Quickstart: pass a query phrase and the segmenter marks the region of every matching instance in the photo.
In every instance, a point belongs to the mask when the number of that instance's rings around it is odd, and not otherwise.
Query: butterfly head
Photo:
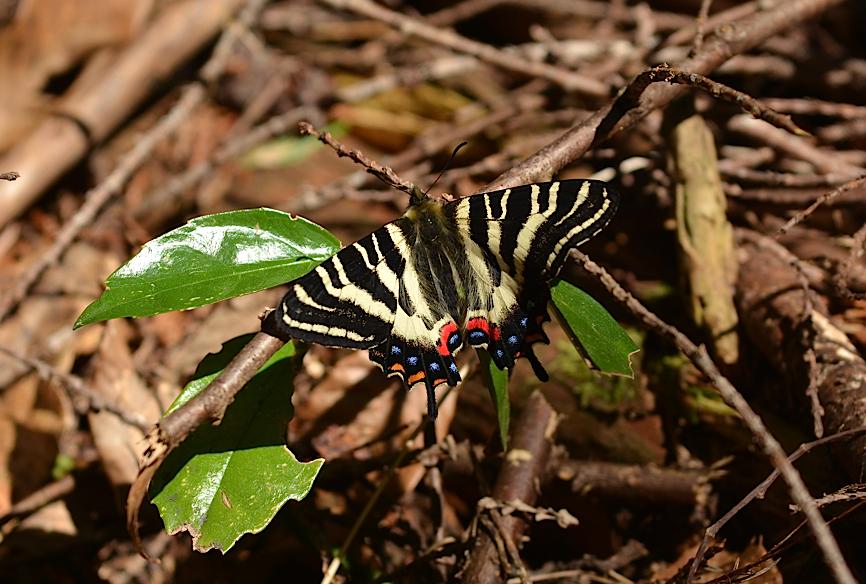
[[[420,190],[417,185],[412,185],[412,191],[410,194],[410,207],[413,207],[421,205],[425,202],[430,200],[430,198],[426,192]]]

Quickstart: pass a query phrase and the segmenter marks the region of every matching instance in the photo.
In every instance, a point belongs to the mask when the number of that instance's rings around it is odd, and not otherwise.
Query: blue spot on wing
[[[452,362],[451,364],[450,362],[449,369],[450,371],[456,373],[458,372],[458,368],[456,364],[457,363]]]
[[[392,345],[391,348],[391,353],[397,355],[401,354],[402,352],[401,348],[400,347],[396,345]]]
[[[440,366],[438,363],[434,362],[429,364],[429,369],[434,372],[438,372],[440,370]]]
[[[519,338],[515,335],[511,335],[507,340],[508,344],[511,345],[517,345],[519,342]]]
[[[418,363],[418,357],[416,356],[411,356],[406,359],[406,360],[408,364],[412,366],[416,366]]]

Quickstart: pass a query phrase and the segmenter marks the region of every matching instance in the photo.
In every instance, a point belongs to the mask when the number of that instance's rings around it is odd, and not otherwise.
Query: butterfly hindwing
[[[549,342],[542,325],[548,321],[549,284],[564,264],[568,251],[598,233],[610,220],[618,204],[618,195],[605,183],[589,180],[569,180],[528,185],[463,198],[448,205],[449,211],[463,237],[467,255],[478,283],[476,293],[470,300],[466,326],[467,339],[472,346],[487,348],[495,365],[501,368],[511,367],[517,357],[528,357],[537,375],[543,379],[547,377],[532,349],[532,344]]]

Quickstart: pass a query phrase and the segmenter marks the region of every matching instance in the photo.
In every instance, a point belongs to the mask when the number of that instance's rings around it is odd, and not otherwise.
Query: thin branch
[[[706,25],[712,0],[702,0],[698,15],[696,19],[696,29],[695,36],[693,40],[692,54],[699,53],[702,47]]]
[[[130,412],[121,406],[87,385],[80,377],[59,371],[42,360],[22,355],[9,348],[0,346],[1,352],[29,367],[39,375],[42,379],[55,382],[72,396],[85,400],[89,409],[95,411],[103,410],[114,414],[129,425],[136,427],[145,432],[151,427],[151,422],[135,412]]]
[[[693,580],[702,563],[710,542],[729,521],[751,502],[756,499],[762,499],[780,474],[778,468],[772,471],[768,477],[753,489],[717,521],[705,530],[705,534],[691,563],[688,581]],[[787,459],[791,465],[801,457],[815,448],[821,446],[866,433],[866,428],[857,428],[828,436],[806,443],[801,444]],[[814,505],[818,505],[817,500]]]
[[[640,121],[653,110],[663,107],[682,94],[684,89],[679,87],[650,86],[641,96],[638,103],[623,102],[619,99],[604,107],[572,128],[555,141],[549,144],[484,187],[484,192],[550,178],[568,164],[584,155],[588,150]],[[842,4],[845,0],[794,0],[778,4],[774,8],[758,13],[747,20],[739,21],[705,42],[701,52],[677,66],[679,69],[706,75],[736,54],[749,50],[782,31],[834,6]]]
[[[834,190],[824,194],[805,209],[799,212],[778,229],[774,236],[776,238],[783,236],[790,229],[801,222],[814,212],[821,206],[829,203],[843,194],[866,183],[866,174],[848,182]]]
[[[820,513],[801,477],[788,459],[780,444],[769,432],[761,419],[737,390],[721,373],[704,348],[696,345],[681,332],[658,317],[647,309],[600,266],[585,255],[575,250],[571,254],[579,261],[586,271],[597,277],[617,301],[624,305],[647,326],[671,340],[677,347],[710,381],[718,390],[724,401],[738,413],[772,463],[787,483],[792,499],[802,508],[827,563],[838,583],[851,584],[856,582],[832,533]]]
[[[809,136],[810,134],[797,126],[788,115],[779,113],[760,101],[744,93],[696,73],[662,66],[653,68],[643,72],[632,82],[626,92],[635,91],[633,99],[637,103],[640,95],[650,83],[661,82],[686,85],[705,91],[714,97],[734,104],[754,117],[765,121],[798,136]]]
[[[142,137],[103,181],[85,194],[85,202],[63,228],[52,245],[17,282],[15,286],[0,300],[0,323],[13,311],[48,268],[57,262],[86,226],[90,225],[104,206],[121,191],[136,170],[149,159],[153,150],[160,142],[173,133],[207,95],[205,84],[214,82],[222,73],[239,34],[239,27],[249,27],[267,0],[249,0],[240,13],[237,23],[230,24],[221,36],[211,57],[202,69],[201,82],[191,84],[184,89],[180,99],[166,115]]]
[[[368,0],[322,0],[322,2],[336,9],[351,11],[385,23],[399,30],[404,34],[425,40],[477,58],[500,67],[526,75],[546,79],[568,90],[594,97],[607,97],[610,92],[608,86],[601,82],[549,64],[529,61],[515,54],[506,52],[489,45],[466,38],[449,29],[437,28],[415,18],[388,9]]]
[[[347,147],[333,138],[329,132],[318,132],[311,124],[301,121],[298,125],[299,132],[303,135],[312,135],[335,151],[339,157],[347,157],[364,167],[367,172],[392,187],[412,195],[414,187],[413,183],[403,180],[389,167],[380,164],[367,157],[360,151]]]

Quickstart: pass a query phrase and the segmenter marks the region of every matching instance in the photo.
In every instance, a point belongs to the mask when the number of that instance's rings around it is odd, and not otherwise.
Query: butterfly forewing
[[[398,305],[400,287],[407,258],[403,254],[406,248],[402,231],[394,221],[342,250],[309,273],[291,283],[288,292],[277,307],[274,322],[277,336],[338,347],[368,348],[384,342],[391,334]]]
[[[590,180],[568,180],[522,186],[471,196],[443,205],[427,199],[414,203],[400,219],[388,224],[340,252],[303,277],[293,282],[271,321],[271,334],[334,346],[370,349],[370,357],[389,375],[400,376],[410,387],[423,382],[427,388],[429,412],[435,416],[435,387],[443,383],[454,386],[460,379],[454,357],[465,341],[472,346],[486,348],[498,368],[511,368],[518,357],[528,357],[538,377],[547,377],[532,349],[532,344],[548,341],[542,326],[548,320],[549,284],[563,266],[569,250],[595,235],[609,222],[618,205],[618,195],[606,183]]]

